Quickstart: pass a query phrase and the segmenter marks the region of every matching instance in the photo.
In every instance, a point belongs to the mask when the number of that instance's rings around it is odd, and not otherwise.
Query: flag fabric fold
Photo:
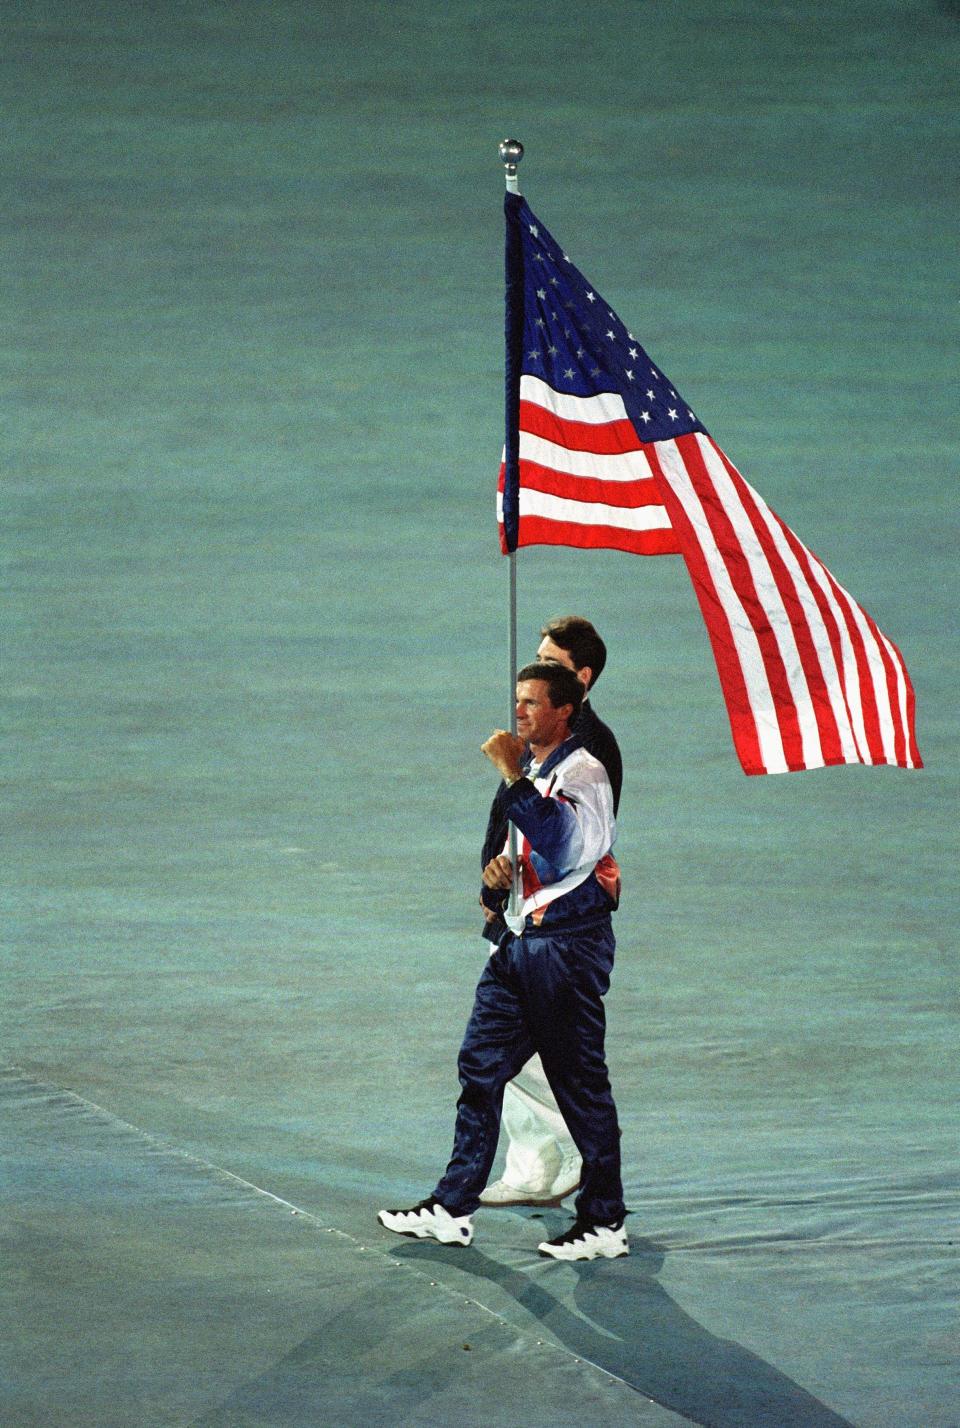
[[[646,351],[573,264],[520,195],[506,195],[506,439],[498,492],[498,521],[502,551],[535,544],[614,549],[640,555],[680,554],[685,561],[713,649],[737,755],[748,775],[853,763],[922,767],[915,737],[914,691],[901,653],[862,608],[746,481]]]

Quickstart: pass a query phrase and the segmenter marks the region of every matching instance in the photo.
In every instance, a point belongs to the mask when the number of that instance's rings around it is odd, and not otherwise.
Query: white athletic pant
[[[534,1055],[505,1089],[501,1124],[509,1138],[503,1179],[512,1188],[534,1194],[541,1194],[575,1179],[581,1164],[581,1158],[551,1091],[539,1055]]]

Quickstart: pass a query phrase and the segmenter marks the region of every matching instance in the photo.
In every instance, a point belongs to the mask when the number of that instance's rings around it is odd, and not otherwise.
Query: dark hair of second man
[[[589,667],[591,671],[591,688],[597,681],[606,663],[606,645],[590,621],[581,616],[569,615],[551,619],[541,630],[541,638],[547,638],[569,654],[577,670]]]

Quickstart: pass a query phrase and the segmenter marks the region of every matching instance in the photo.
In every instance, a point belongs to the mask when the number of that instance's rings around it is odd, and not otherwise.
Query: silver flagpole
[[[509,575],[509,596],[508,641],[510,731],[515,737],[517,733],[515,690],[517,666],[517,615],[516,550],[508,553]],[[524,154],[523,144],[517,140],[504,140],[499,143],[499,154],[504,166],[506,191],[515,194],[520,194],[517,167]],[[513,876],[508,903],[508,911],[511,916],[516,916],[519,908],[521,879],[517,853],[517,829],[511,820],[508,825],[508,853],[513,870]]]

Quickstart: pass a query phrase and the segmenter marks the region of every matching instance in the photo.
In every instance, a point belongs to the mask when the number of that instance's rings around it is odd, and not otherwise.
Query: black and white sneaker
[[[629,1255],[628,1241],[623,1219],[611,1225],[596,1225],[577,1220],[567,1231],[551,1240],[542,1242],[537,1246],[541,1255],[563,1260],[591,1260],[598,1257],[613,1258]]]
[[[473,1225],[469,1215],[457,1217],[451,1215],[441,1203],[433,1197],[428,1197],[410,1209],[404,1210],[381,1210],[377,1216],[379,1223],[395,1233],[420,1238],[431,1237],[444,1244],[470,1245],[473,1238]]]

